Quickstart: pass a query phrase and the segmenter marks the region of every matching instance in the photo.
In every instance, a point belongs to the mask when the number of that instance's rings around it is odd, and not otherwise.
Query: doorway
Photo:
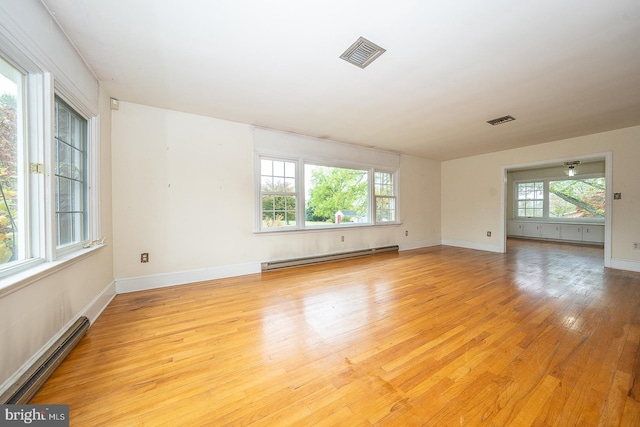
[[[503,233],[502,252],[507,253],[507,236],[519,231],[513,229],[515,220],[524,219],[519,225],[529,229],[520,231],[524,237],[528,237],[553,240],[557,237],[559,241],[563,241],[560,228],[564,228],[564,240],[576,242],[581,241],[586,236],[585,242],[595,238],[595,233],[602,233],[602,237],[604,249],[604,267],[611,267],[611,202],[612,152],[559,158],[527,163],[509,165],[503,167],[502,203],[503,203],[502,214]],[[519,219],[516,211],[515,182],[544,182],[544,190],[548,191],[549,182],[558,177],[566,162],[581,162],[575,179],[579,181],[581,175],[586,178],[603,174],[597,171],[599,167],[604,169],[605,196],[604,219],[592,222],[582,219],[577,219],[573,221],[561,218],[557,220],[549,220],[549,207],[542,204],[541,211],[520,211]],[[588,227],[587,224],[602,224],[598,227]],[[527,203],[529,207],[534,208],[539,205]],[[536,177],[541,178],[530,180],[526,177]]]

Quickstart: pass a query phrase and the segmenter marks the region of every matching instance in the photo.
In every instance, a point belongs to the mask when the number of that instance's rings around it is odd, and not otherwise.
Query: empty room
[[[630,0],[594,1],[485,2],[345,1],[312,2],[120,0],[97,2],[62,0],[3,0],[0,4],[0,400],[0,425],[145,426],[462,426],[611,426],[640,424],[640,2]]]

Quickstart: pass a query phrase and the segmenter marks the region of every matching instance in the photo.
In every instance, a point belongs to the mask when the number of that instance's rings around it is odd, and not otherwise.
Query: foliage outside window
[[[24,125],[18,106],[23,102],[21,90],[23,75],[0,57],[0,204],[0,265],[9,264],[23,259],[25,255],[26,238],[24,216],[25,184],[26,178],[21,159],[23,155],[24,145],[21,129]]]
[[[603,219],[605,216],[605,177],[597,177],[599,178],[576,179],[553,181],[549,181],[549,218],[568,218],[572,219],[581,218],[596,218]]]
[[[305,222],[306,226],[330,224],[343,225],[357,223],[369,223],[368,191],[369,177],[368,172],[364,170],[331,167],[305,164],[305,182],[309,183],[307,190],[308,195],[305,200],[306,209]]]
[[[546,179],[541,181],[517,183],[515,188],[516,216],[520,218],[536,218],[582,220],[603,220],[605,216],[605,199],[606,189],[604,177],[584,177],[586,178],[558,179]]]
[[[260,156],[260,172],[259,207],[260,229],[265,231],[370,225],[381,223],[393,223],[397,221],[395,172],[385,172],[377,171],[373,168],[339,167],[295,160],[274,158]]]

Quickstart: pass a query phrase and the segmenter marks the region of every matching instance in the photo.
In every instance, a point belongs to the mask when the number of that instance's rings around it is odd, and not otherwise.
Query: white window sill
[[[55,261],[49,262],[42,262],[35,266],[0,279],[0,298],[4,297],[25,287],[50,275],[60,271],[79,261],[88,257],[95,253],[105,246],[105,244],[100,244],[87,248],[83,248],[79,250],[61,257]]]
[[[284,227],[254,231],[254,234],[261,235],[273,235],[291,233],[302,233],[331,232],[335,232],[346,229],[371,228],[395,226],[403,225],[401,221],[389,222],[373,224],[359,224],[355,223],[342,225],[312,226],[304,228],[288,228]]]

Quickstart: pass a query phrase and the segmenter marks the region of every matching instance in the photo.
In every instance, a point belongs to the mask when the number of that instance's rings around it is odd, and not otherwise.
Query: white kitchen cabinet
[[[552,222],[508,220],[507,223],[507,235],[515,237],[526,237],[538,239],[545,239],[559,241],[568,241],[575,242],[596,243],[600,244],[604,243],[604,225],[594,224],[576,224]]]
[[[582,239],[584,242],[599,243],[604,243],[604,225],[583,225]]]
[[[547,239],[561,239],[560,229],[560,225],[551,223],[539,224],[540,233],[540,237]]]
[[[540,223],[528,222],[524,222],[523,225],[523,236],[526,237],[540,238],[541,236],[541,225]]]
[[[522,236],[523,234],[523,225],[521,222],[513,221],[507,221],[507,235],[510,236]]]
[[[562,224],[560,231],[561,231],[560,238],[563,240],[578,241],[582,241],[583,238],[582,233],[583,226],[574,224]]]

